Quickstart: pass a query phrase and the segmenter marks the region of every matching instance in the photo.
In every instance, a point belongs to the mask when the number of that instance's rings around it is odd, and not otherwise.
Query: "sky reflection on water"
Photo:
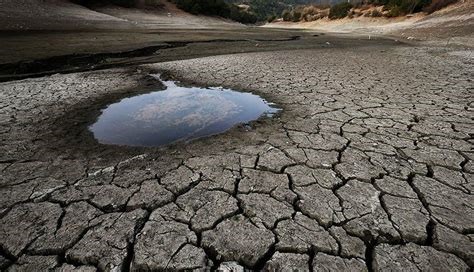
[[[265,115],[270,117],[280,110],[257,95],[220,88],[181,87],[172,81],[163,81],[167,89],[123,99],[117,103],[112,104],[103,110],[97,121],[89,128],[100,143],[107,144],[135,146],[160,146],[179,141],[186,141],[224,132],[237,124],[244,124],[257,119]]]

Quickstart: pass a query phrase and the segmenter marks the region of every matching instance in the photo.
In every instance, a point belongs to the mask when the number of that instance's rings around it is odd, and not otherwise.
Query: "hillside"
[[[390,35],[410,40],[417,40],[431,42],[457,44],[471,46],[474,44],[474,1],[468,0],[447,7],[428,15],[422,12],[406,16],[402,16],[390,18],[382,17],[368,17],[364,16],[331,20],[327,18],[320,19],[309,22],[287,22],[279,21],[271,23],[265,25],[265,27],[278,28],[299,28],[330,32],[349,33],[355,33],[372,36],[377,35]]]
[[[146,9],[125,8],[116,6],[111,6],[99,7],[91,9],[85,7],[65,0],[48,0],[44,1],[30,0],[24,0],[20,1],[12,0],[5,0],[1,2],[0,15],[0,30],[70,30],[133,29],[138,28],[143,29],[166,28],[207,28],[239,26],[241,24],[215,17],[197,16],[190,14],[178,9],[172,4],[163,0],[163,5],[158,8]]]

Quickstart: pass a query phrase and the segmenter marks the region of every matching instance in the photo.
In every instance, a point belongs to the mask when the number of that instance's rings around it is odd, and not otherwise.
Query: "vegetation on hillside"
[[[329,13],[328,17],[331,19],[337,19],[346,17],[353,6],[353,5],[347,2],[343,2],[335,5],[331,7]]]
[[[72,2],[82,5],[86,6],[106,4],[112,4],[125,7],[133,7],[135,4],[135,0],[72,0]]]
[[[251,24],[257,22],[257,18],[253,13],[246,11],[231,3],[227,3],[222,0],[173,0],[174,3],[176,3],[177,7],[193,14],[201,14],[211,16],[218,16],[240,22],[246,24]]]
[[[457,0],[432,0],[430,4],[423,7],[423,11],[428,12],[426,13],[430,14],[445,7],[449,5],[457,2]]]
[[[170,0],[176,4],[178,8],[193,14],[199,14],[211,16],[217,16],[230,19],[236,21],[246,24],[253,24],[257,22],[257,17],[254,13],[241,9],[235,4],[225,2],[224,0]],[[87,6],[106,4],[112,4],[124,7],[134,7],[138,1],[134,0],[72,0],[72,2]],[[160,1],[156,0],[144,0],[145,4],[149,6],[156,6],[160,4]]]
[[[332,6],[314,5],[315,0],[171,0],[181,9],[194,14],[201,14],[211,16],[217,16],[226,18],[246,24],[251,24],[261,21],[273,21],[280,17],[285,21],[312,21],[327,17],[331,19],[338,19],[346,17],[351,18],[361,16],[379,17],[383,16],[388,17],[394,17],[406,15],[411,13],[423,11],[431,13],[457,1],[458,0],[360,0],[361,2],[355,4],[351,4],[343,0],[339,3]],[[136,0],[71,0],[74,2],[85,5],[108,3],[126,7],[132,7],[136,2]],[[369,12],[363,12],[365,6],[380,6],[380,9],[375,9]],[[146,3],[155,4],[158,0],[145,0]],[[240,8],[238,4],[245,4],[249,8]]]
[[[279,17],[284,21],[312,21],[328,17],[329,19],[352,18],[361,16],[368,17],[393,17],[402,16],[413,13],[423,11],[429,13],[431,13],[458,1],[456,0],[368,0],[363,3],[354,4],[343,2],[332,6],[312,5],[302,5],[296,6],[283,10]]]

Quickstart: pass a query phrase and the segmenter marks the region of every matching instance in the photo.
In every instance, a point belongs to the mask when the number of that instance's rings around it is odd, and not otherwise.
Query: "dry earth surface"
[[[15,80],[5,78],[0,87],[0,269],[7,271],[147,271],[208,270],[237,271],[242,269],[275,271],[472,271],[474,264],[474,152],[473,61],[470,50],[400,43],[389,39],[344,35],[322,35],[311,32],[241,28],[234,30],[228,28],[216,33],[180,30],[193,42],[155,50],[145,59],[125,61],[123,67],[99,70],[82,66],[77,69],[94,71],[66,73]],[[98,144],[87,129],[106,106],[123,98],[163,88],[161,82],[148,75],[157,73],[186,85],[217,86],[253,92],[276,104],[284,110],[275,118],[260,119],[249,126],[238,126],[221,135],[160,148],[134,148]],[[22,52],[34,52],[35,37],[66,33],[15,33],[20,41],[31,41],[31,48]],[[61,56],[61,45],[51,44],[52,54],[46,46],[37,48],[38,56]],[[97,54],[103,50],[85,42],[66,50],[81,48]],[[163,40],[149,40],[151,47],[163,42],[175,32],[161,31]],[[114,38],[114,32],[94,36],[105,44]],[[59,59],[55,72],[65,72],[70,68]],[[232,41],[217,40],[212,35],[220,35]],[[157,37],[149,32],[139,32],[144,37]],[[83,37],[94,37],[93,32],[84,32]],[[111,47],[126,46],[126,40]],[[9,57],[3,50],[2,59]],[[36,59],[33,54],[24,59]]]

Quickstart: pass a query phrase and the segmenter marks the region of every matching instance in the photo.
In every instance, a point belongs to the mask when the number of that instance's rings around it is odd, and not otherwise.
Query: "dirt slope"
[[[265,27],[274,27],[315,29],[320,31],[335,32],[346,32],[363,34],[368,35],[392,35],[401,37],[405,39],[442,43],[457,44],[466,46],[470,46],[474,45],[474,0],[466,0],[447,7],[430,15],[420,13],[404,17],[392,18],[383,18],[359,17],[352,19],[347,18],[336,20],[323,19],[310,22],[300,22],[296,23],[288,22],[278,22],[265,25]]]
[[[159,9],[148,10],[134,9],[127,9],[115,6],[99,8],[92,10],[79,5],[74,4],[66,0],[2,0],[0,3],[0,30],[90,30],[113,29],[130,29],[139,28],[143,29],[166,28],[206,28],[220,26],[228,27],[240,25],[235,23],[218,18],[191,15],[178,9],[172,4],[165,1],[163,7]]]
[[[125,20],[90,10],[84,7],[62,0],[47,0],[43,1],[33,0],[4,0],[0,2],[0,30],[54,30],[77,29],[98,29],[103,28],[109,25],[113,25],[118,28],[130,28],[134,25]]]
[[[183,11],[179,9],[173,4],[163,0],[163,7],[148,10],[140,9],[129,9],[120,7],[112,6],[96,8],[95,11],[112,16],[116,18],[124,19],[138,26],[152,29],[159,28],[213,28],[238,26],[241,24],[231,21],[215,17],[201,16],[196,16]]]
[[[459,3],[448,7],[425,17],[417,21],[405,29],[401,29],[391,32],[394,34],[399,34],[406,37],[411,37],[422,40],[431,41],[446,41],[446,43],[469,45],[474,46],[474,1],[469,0],[467,1],[462,1]]]

